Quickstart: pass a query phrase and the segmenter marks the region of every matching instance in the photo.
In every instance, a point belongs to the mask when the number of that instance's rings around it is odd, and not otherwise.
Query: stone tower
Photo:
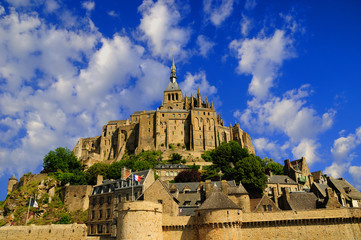
[[[13,176],[9,178],[7,189],[7,194],[11,193],[13,190],[14,185],[18,183],[18,181],[16,177],[15,176],[14,174]]]
[[[183,95],[181,90],[177,82],[176,69],[174,62],[174,55],[173,57],[171,69],[170,82],[164,92],[164,107],[168,109],[183,109]]]
[[[236,239],[241,239],[241,231],[242,211],[240,207],[230,200],[227,196],[223,194],[217,186],[214,186],[212,192],[208,198],[204,202],[196,211],[196,221],[198,224],[198,233],[199,239],[204,239],[221,240],[225,239],[229,240]]]

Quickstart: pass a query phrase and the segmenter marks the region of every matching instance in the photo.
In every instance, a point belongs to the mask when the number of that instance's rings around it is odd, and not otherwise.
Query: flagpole
[[[28,220],[29,213],[31,201],[32,197],[30,197],[30,199],[28,209],[26,220],[25,226],[27,224]]]
[[[134,183],[133,185],[133,179],[134,175],[132,173],[131,179],[132,183],[131,181],[132,187],[132,201],[134,201],[134,185],[133,187]]]

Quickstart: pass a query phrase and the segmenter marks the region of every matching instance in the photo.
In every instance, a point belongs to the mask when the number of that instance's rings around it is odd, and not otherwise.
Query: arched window
[[[174,94],[172,92],[172,100],[174,100]]]
[[[176,95],[176,100],[178,100],[178,92]]]
[[[166,176],[169,176],[169,171],[166,171]]]
[[[171,95],[169,93],[168,95],[168,99],[170,102],[171,98]]]

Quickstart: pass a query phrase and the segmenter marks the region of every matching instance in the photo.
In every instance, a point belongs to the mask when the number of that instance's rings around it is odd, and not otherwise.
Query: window
[[[166,174],[166,176],[169,176],[169,171],[167,171]]]
[[[148,114],[147,117],[150,118],[150,114]]]
[[[175,114],[173,114],[173,117],[175,117]]]
[[[102,217],[102,210],[99,210],[99,219],[103,218]]]
[[[178,174],[178,172],[174,172],[174,175],[177,176]]]
[[[164,114],[162,114],[162,117],[164,117]]]
[[[150,132],[150,128],[148,128],[148,132]]]
[[[120,194],[119,193],[118,198],[119,203],[122,202],[122,194]]]
[[[175,131],[176,130],[176,126],[174,126]]]
[[[178,114],[178,117],[181,117],[181,114]]]
[[[95,217],[95,211],[92,211],[91,218],[92,219],[96,218]]]
[[[191,201],[186,201],[185,200],[184,205],[189,205],[187,206],[191,205]]]
[[[184,114],[184,117],[186,117],[186,114]]]
[[[151,124],[150,120],[149,122],[149,126]]]
[[[91,234],[94,234],[94,229],[95,231],[94,227],[93,223],[92,225],[91,223]]]
[[[110,218],[110,209],[107,209],[107,218]]]
[[[263,211],[267,211],[267,206],[266,205],[262,205],[263,209]]]
[[[162,204],[164,202],[162,200],[158,200],[158,203]]]
[[[99,203],[101,206],[104,202],[104,198],[102,197],[100,197],[99,202]]]
[[[181,131],[181,135],[183,135],[183,131]]]
[[[108,196],[107,199],[107,203],[110,204],[111,204],[111,196]]]
[[[106,233],[110,233],[110,227],[108,222],[106,225]]]
[[[202,138],[201,134],[200,137],[201,138]]]
[[[272,206],[270,205],[266,206],[268,207],[268,211],[272,211]]]
[[[103,231],[102,227],[103,229],[102,224],[98,224],[97,227],[98,225],[98,233],[102,233],[103,232],[102,229]]]
[[[170,173],[170,176],[173,176],[174,175],[172,170]]]
[[[126,201],[129,201],[129,194],[127,192],[126,197]]]
[[[92,206],[96,205],[96,198],[93,198],[92,204],[94,205]]]
[[[202,113],[205,115],[205,112]]]

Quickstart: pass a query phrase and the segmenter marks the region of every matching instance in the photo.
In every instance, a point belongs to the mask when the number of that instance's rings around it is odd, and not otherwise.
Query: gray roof
[[[167,87],[165,91],[173,91],[180,90],[178,91],[182,90],[180,89],[177,82],[170,82]]]
[[[195,216],[195,210],[199,207],[185,206],[181,206],[183,207],[179,207],[179,216]]]
[[[329,186],[326,184],[322,184],[314,182],[315,186],[319,189],[320,193],[325,197],[326,197],[326,188]]]
[[[187,186],[189,187],[191,192],[196,192],[198,187],[199,187],[200,183],[201,182],[187,182],[185,183],[170,183],[169,188],[170,189],[173,185],[180,191],[178,192],[183,192],[183,189]]]
[[[231,209],[242,209],[232,201],[225,195],[221,192],[219,188],[215,186],[213,189],[213,190],[210,195],[197,210],[212,210]]]
[[[17,180],[17,179],[13,173],[12,177],[9,178],[9,180]]]
[[[155,169],[189,169],[189,166],[182,164],[159,164],[155,166]]]
[[[240,182],[239,185],[240,186],[232,186],[228,188],[228,193],[229,195],[242,194],[248,194],[247,190],[244,187]]]
[[[268,183],[274,184],[278,183],[287,184],[293,184],[297,185],[297,183],[292,179],[286,175],[274,175],[269,177],[269,181]]]
[[[290,193],[289,194],[289,198],[288,203],[292,210],[299,210],[316,209],[316,204],[317,198],[313,193],[299,192],[292,192]]]
[[[189,206],[196,206],[198,207],[201,200],[201,198],[200,193],[196,192],[194,193],[187,193],[179,194],[177,199],[178,199],[180,207],[181,206],[183,206],[187,205],[185,203],[186,201],[190,202]],[[197,203],[198,201],[198,205]]]
[[[328,180],[334,185],[338,192],[342,193],[345,196],[352,199],[357,200],[361,200],[361,194],[358,190],[345,180],[342,178],[338,179],[334,179],[330,177]],[[346,191],[348,188],[348,192]]]

